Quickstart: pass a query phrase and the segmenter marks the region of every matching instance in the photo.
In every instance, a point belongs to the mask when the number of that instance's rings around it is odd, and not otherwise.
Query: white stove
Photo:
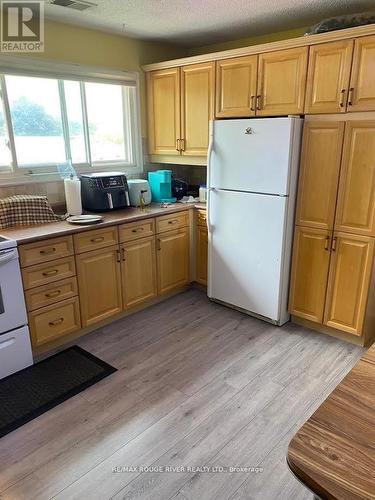
[[[16,241],[0,236],[0,379],[33,364],[33,360],[31,347],[23,289]]]

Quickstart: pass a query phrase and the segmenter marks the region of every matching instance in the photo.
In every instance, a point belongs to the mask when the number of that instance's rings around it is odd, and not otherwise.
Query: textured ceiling
[[[327,17],[375,9],[375,0],[90,0],[99,5],[82,12],[50,4],[45,0],[47,18],[107,31],[137,38],[174,43],[187,47],[191,47],[284,30],[313,24]]]

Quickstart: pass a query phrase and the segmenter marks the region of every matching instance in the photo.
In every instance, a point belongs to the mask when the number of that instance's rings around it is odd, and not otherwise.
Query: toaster
[[[82,174],[81,178],[81,188],[82,208],[88,211],[99,212],[113,210],[124,208],[130,206],[129,190],[126,175],[120,172],[97,172],[99,173]]]

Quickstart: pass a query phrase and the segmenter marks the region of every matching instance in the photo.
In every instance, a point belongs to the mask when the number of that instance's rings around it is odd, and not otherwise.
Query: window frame
[[[56,163],[41,164],[36,167],[32,166],[18,166],[9,102],[5,82],[5,74],[53,79],[57,81],[59,94],[64,144],[67,158],[71,158],[70,143],[67,110],[65,100],[64,80],[80,82],[81,100],[85,143],[86,163],[72,163],[78,174],[87,173],[99,168],[104,171],[119,170],[129,174],[138,174],[143,172],[143,159],[141,134],[139,72],[133,71],[129,72],[113,71],[103,68],[63,63],[52,61],[42,61],[30,58],[8,55],[1,55],[0,60],[0,78],[3,102],[5,128],[8,138],[12,160],[10,166],[0,165],[0,185],[12,183],[16,184],[28,182],[36,182],[58,180],[59,176]],[[131,156],[129,164],[121,160],[97,162],[91,162],[90,140],[87,117],[87,106],[84,82],[105,83],[110,83],[122,86],[122,99],[124,126],[124,135],[125,145]],[[126,100],[128,109],[125,105]]]

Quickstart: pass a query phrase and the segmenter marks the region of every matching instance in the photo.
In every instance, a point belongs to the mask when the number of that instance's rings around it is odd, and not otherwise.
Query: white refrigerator
[[[207,201],[207,215],[209,250],[208,255],[208,296],[212,299],[278,325],[286,323],[289,319],[287,308],[291,253],[301,136],[303,120],[298,117],[279,117],[275,118],[221,120],[211,121],[207,173],[208,190]]]

